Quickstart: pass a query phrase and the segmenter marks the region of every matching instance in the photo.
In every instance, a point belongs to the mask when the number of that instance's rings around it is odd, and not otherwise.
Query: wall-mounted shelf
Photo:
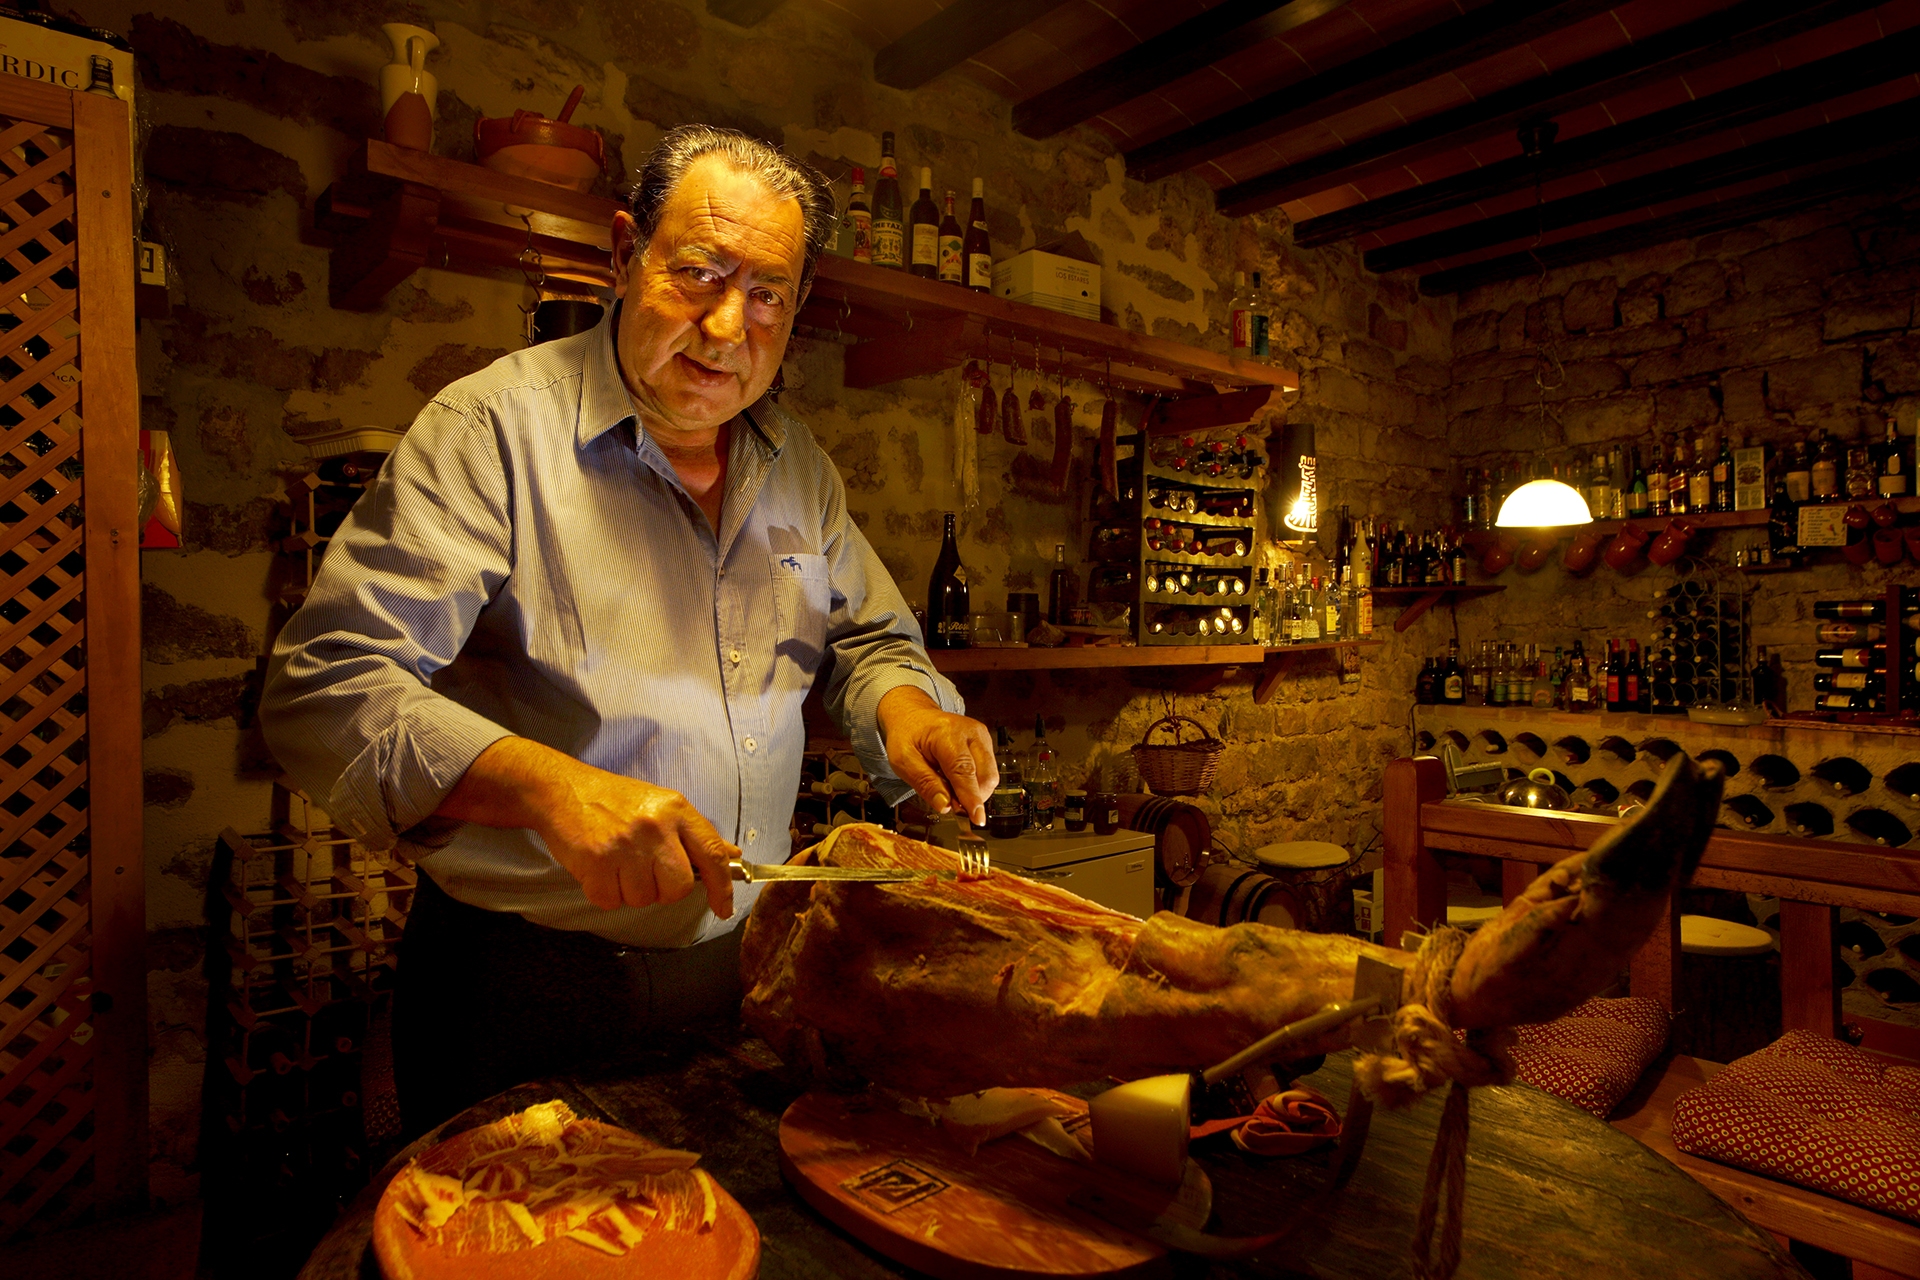
[[[1056,648],[985,648],[929,651],[935,668],[948,675],[962,675],[1017,671],[1062,670],[1141,670],[1182,669],[1201,677],[1203,688],[1213,687],[1246,667],[1261,667],[1255,683],[1254,699],[1258,704],[1270,700],[1279,680],[1302,659],[1323,654],[1338,656],[1338,651],[1381,647],[1382,640],[1359,640],[1303,644],[1272,648],[1255,645],[1088,646]]]
[[[1460,584],[1456,585],[1433,585],[1373,587],[1372,592],[1376,605],[1406,604],[1394,626],[1395,632],[1404,632],[1428,610],[1443,599],[1455,600],[1479,597],[1504,591],[1506,586],[1489,584]]]
[[[825,254],[799,322],[847,340],[846,385],[863,388],[956,367],[969,359],[1016,357],[1030,369],[1037,340],[1044,376],[1056,377],[1063,364],[1070,375],[1163,396],[1214,397],[1216,392],[1250,392],[1155,422],[1158,430],[1201,429],[1250,421],[1284,389],[1297,389],[1299,377],[1289,370]],[[314,227],[334,236],[329,295],[336,308],[375,308],[390,290],[423,266],[473,270],[517,269],[530,242],[547,279],[598,288],[610,287],[611,222],[620,202],[369,139],[352,157],[349,169],[315,201]]]
[[[1581,530],[1589,529],[1609,537],[1616,535],[1624,524],[1631,523],[1648,532],[1656,534],[1664,530],[1671,520],[1684,519],[1700,530],[1765,527],[1770,521],[1770,510],[1760,509],[1730,512],[1691,513],[1678,516],[1637,517],[1629,521],[1611,519],[1595,521],[1591,525],[1544,530],[1514,529],[1509,531],[1493,530],[1471,530],[1465,535],[1470,546],[1483,547],[1496,540],[1504,532],[1510,532],[1523,541],[1538,533],[1546,533],[1558,538],[1566,538]],[[1920,513],[1920,495],[1887,500],[1876,496],[1856,503],[1851,501],[1817,505],[1844,508],[1858,504],[1870,510],[1889,501],[1902,514]]]

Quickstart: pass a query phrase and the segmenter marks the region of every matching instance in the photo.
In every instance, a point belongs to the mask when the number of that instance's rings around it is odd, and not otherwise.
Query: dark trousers
[[[735,1020],[740,1006],[739,942],[742,928],[693,947],[663,950],[632,949],[589,933],[545,928],[513,913],[486,910],[456,901],[422,872],[399,950],[393,1017],[394,1075],[404,1134],[414,1138],[476,1102],[525,1081],[619,1061],[645,1050],[670,1031]]]

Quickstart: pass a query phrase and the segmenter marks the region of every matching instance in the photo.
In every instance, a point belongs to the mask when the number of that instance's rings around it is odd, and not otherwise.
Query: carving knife
[[[983,878],[990,873],[990,861],[983,842],[976,838],[971,842],[963,840],[960,855],[963,864],[957,868],[936,869],[907,867],[842,867],[799,864],[759,864],[735,860],[728,863],[731,879],[755,883],[777,881],[829,881],[883,883],[905,883],[931,878],[947,880]]]

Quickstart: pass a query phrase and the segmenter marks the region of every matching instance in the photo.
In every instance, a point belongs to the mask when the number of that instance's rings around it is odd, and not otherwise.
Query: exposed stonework
[[[238,619],[220,616],[193,605],[183,603],[149,582],[142,587],[142,644],[144,661],[155,663],[173,663],[196,658],[248,658],[260,653],[260,637]]]

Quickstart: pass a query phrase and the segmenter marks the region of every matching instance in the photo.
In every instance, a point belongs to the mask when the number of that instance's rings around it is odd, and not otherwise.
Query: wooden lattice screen
[[[0,591],[0,1239],[144,1203],[146,1090],[138,657],[137,386],[134,369],[131,157],[125,104],[6,76],[0,79]]]

